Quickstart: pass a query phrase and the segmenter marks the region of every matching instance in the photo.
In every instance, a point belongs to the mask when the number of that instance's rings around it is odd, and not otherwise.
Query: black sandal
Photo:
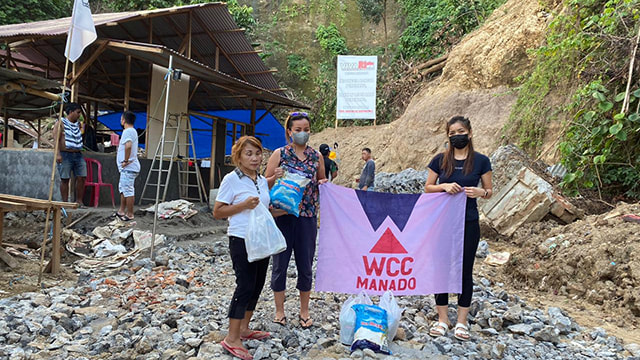
[[[313,319],[309,318],[311,317],[305,319],[300,315],[299,314],[299,319],[300,325],[303,329],[307,329],[313,326]],[[311,322],[310,324],[308,323]]]
[[[121,221],[126,222],[133,220],[133,218],[129,218],[128,216],[124,215],[118,215],[118,217]]]
[[[275,318],[272,322],[278,324],[282,326],[286,326],[287,322],[286,320],[286,316],[281,317],[283,318]]]

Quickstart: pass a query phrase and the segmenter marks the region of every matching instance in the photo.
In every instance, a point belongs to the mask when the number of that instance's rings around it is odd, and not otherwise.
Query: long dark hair
[[[451,176],[454,170],[455,163],[454,152],[454,148],[450,143],[443,156],[441,167],[447,177]],[[464,162],[463,172],[465,175],[469,174],[473,170],[474,154],[475,154],[472,142],[472,139],[469,139],[467,157]],[[458,122],[471,133],[472,128],[469,119],[462,116],[453,116],[447,123],[446,129],[447,139],[449,136],[449,130],[452,125]]]
[[[311,122],[309,116],[306,112],[291,112],[287,117],[284,124],[285,132],[285,139],[287,142],[291,142],[291,140],[288,134],[287,135],[287,130],[291,130],[294,121],[305,119],[309,122],[309,125]]]

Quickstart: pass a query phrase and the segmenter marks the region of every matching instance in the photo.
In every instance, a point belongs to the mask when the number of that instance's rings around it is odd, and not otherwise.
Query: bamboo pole
[[[55,183],[55,175],[57,155],[59,150],[60,137],[60,133],[64,130],[61,126],[61,120],[63,115],[64,101],[61,101],[58,119],[59,122],[58,127],[58,131],[54,133],[54,146],[53,159],[51,169],[50,185],[49,189],[48,198],[50,204],[52,200],[54,183]],[[46,245],[48,235],[49,219],[51,211],[51,204],[47,208],[43,239],[41,246],[41,251],[38,281],[38,285],[41,285],[43,271],[45,247]],[[69,58],[66,57],[64,74],[63,75],[63,81],[62,92],[64,92],[66,87],[69,64]],[[73,25],[69,32],[69,37],[65,53],[68,54],[69,52],[73,34]]]

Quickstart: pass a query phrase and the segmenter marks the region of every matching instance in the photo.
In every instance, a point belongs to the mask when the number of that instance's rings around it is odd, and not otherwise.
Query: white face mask
[[[304,131],[300,132],[295,132],[291,135],[293,143],[297,144],[298,145],[303,145],[307,144],[308,141],[310,136],[309,132],[305,132]]]

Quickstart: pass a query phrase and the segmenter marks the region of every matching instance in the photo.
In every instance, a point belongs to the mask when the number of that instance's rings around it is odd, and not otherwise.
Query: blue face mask
[[[303,145],[307,144],[308,141],[310,136],[309,132],[305,132],[303,131],[301,132],[293,132],[291,136],[292,138],[293,143],[294,143],[298,145]]]

